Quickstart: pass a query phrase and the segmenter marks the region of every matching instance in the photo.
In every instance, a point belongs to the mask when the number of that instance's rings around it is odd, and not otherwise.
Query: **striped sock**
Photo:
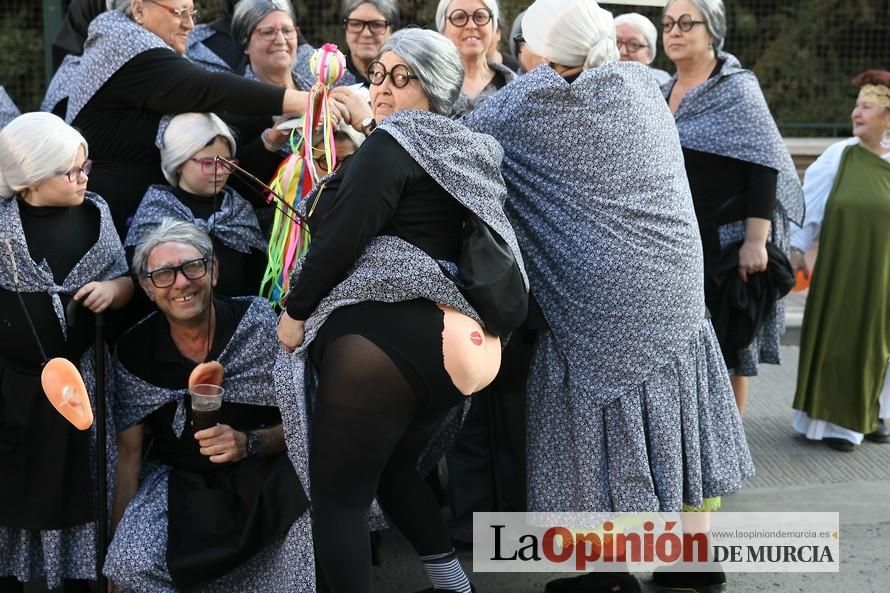
[[[428,556],[420,556],[434,589],[452,591],[456,593],[472,593],[471,585],[463,569],[456,558],[455,550],[446,553]]]

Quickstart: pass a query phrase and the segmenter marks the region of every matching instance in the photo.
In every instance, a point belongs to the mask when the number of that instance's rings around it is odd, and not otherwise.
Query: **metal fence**
[[[890,2],[883,0],[725,0],[729,29],[725,47],[758,75],[768,102],[784,134],[794,136],[831,136],[849,134],[849,113],[856,95],[848,80],[866,68],[890,68]],[[0,0],[0,80],[22,109],[29,110],[38,106],[44,90],[49,62],[48,40],[53,38],[58,18],[70,0]],[[293,0],[304,35],[313,43],[342,42],[337,0]],[[400,0],[403,25],[431,26],[437,0]],[[636,11],[660,23],[659,0],[627,0],[602,4],[615,14]],[[506,40],[513,19],[531,0],[501,0]],[[220,8],[220,0],[196,0],[204,19],[214,18]],[[671,65],[662,52],[656,59],[655,66],[671,71]]]

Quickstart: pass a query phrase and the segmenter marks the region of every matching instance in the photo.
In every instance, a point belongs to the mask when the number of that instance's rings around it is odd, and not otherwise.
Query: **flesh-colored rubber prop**
[[[203,384],[222,386],[224,375],[224,370],[222,365],[217,361],[209,361],[198,365],[194,368],[189,377],[188,385],[190,389],[196,385]]]
[[[457,389],[465,396],[471,395],[486,387],[493,381],[499,370],[501,361],[501,345],[498,336],[485,332],[479,323],[453,308],[438,304],[444,315],[443,326],[443,355],[445,369]]]
[[[85,385],[82,377],[75,365],[65,358],[53,358],[46,363],[41,375],[41,383],[46,396],[57,411],[74,426],[80,430],[86,430],[93,424],[93,413]]]

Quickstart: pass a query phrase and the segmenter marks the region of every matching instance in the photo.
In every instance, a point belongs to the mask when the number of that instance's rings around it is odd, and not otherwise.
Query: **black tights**
[[[91,581],[83,580],[65,579],[61,591],[63,593],[92,593]],[[24,583],[20,582],[14,577],[0,577],[0,593],[24,593]]]
[[[371,593],[369,528],[369,508],[376,493],[387,515],[404,534],[421,556],[450,552],[452,546],[435,495],[416,470],[418,459],[448,407],[425,401],[417,395],[388,355],[371,341],[359,335],[344,335],[326,346],[321,364],[317,404],[314,410],[310,452],[310,475],[314,533],[318,559],[332,593]]]

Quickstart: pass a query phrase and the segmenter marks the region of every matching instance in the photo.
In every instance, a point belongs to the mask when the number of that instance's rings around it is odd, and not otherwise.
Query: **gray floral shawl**
[[[140,26],[120,11],[112,10],[103,13],[96,17],[89,26],[87,39],[84,46],[84,52],[77,67],[77,76],[69,76],[66,89],[57,90],[69,98],[65,120],[69,123],[73,122],[83,108],[111,77],[115,73],[130,60],[140,54],[151,49],[165,49],[175,51],[160,38],[145,28]]]
[[[0,131],[11,121],[20,114],[19,110],[2,86],[0,86]]]
[[[67,336],[67,328],[60,294],[73,294],[88,282],[99,280],[110,280],[127,274],[128,269],[124,252],[111,220],[110,210],[104,200],[95,193],[87,192],[84,199],[95,206],[100,211],[100,230],[98,240],[75,266],[61,285],[56,284],[52,271],[46,261],[34,262],[29,253],[16,198],[0,198],[0,262],[0,287],[7,290],[26,292],[45,292],[50,295],[55,313],[63,333]],[[12,268],[9,264],[6,240],[11,245],[16,263],[19,283],[17,290]]]
[[[493,135],[504,148],[503,172],[510,196],[505,208],[515,228],[526,259],[532,292],[543,309],[560,357],[565,359],[566,375],[551,367],[547,383],[562,386],[579,405],[604,406],[646,381],[670,355],[685,347],[704,319],[703,268],[700,238],[674,121],[650,74],[643,65],[622,61],[587,71],[570,84],[547,66],[540,67],[503,88],[463,119],[470,128]]]
[[[225,185],[220,193],[222,198],[215,211],[207,220],[196,218],[188,207],[183,204],[172,192],[171,187],[164,185],[151,185],[145,195],[129,227],[124,243],[127,247],[137,245],[144,235],[159,224],[160,220],[167,217],[190,222],[220,240],[224,245],[241,253],[249,253],[253,250],[265,251],[267,246],[252,206],[233,189]]]
[[[272,380],[273,359],[267,352],[270,341],[276,339],[276,318],[268,302],[256,297],[236,297],[235,301],[250,301],[250,306],[239,323],[232,337],[218,358],[224,369],[223,387],[226,392],[226,400],[237,403],[265,406],[276,406],[275,399],[270,387]],[[129,372],[115,355],[113,364],[116,383],[120,393],[115,412],[118,430],[122,430],[139,423],[156,410],[170,402],[178,402],[173,422],[173,430],[178,437],[184,431],[186,418],[185,399],[186,389],[167,389],[156,386]],[[141,321],[140,325],[146,323],[161,313],[156,311]]]
[[[791,220],[798,223],[803,220],[805,208],[803,192],[795,166],[780,134],[755,76],[751,71],[743,69],[735,56],[721,52],[717,58],[724,61],[719,73],[685,94],[674,116],[679,132],[681,145],[685,148],[737,159],[769,167],[778,171],[777,199]],[[676,81],[676,74],[661,87],[665,97],[669,96]]]

